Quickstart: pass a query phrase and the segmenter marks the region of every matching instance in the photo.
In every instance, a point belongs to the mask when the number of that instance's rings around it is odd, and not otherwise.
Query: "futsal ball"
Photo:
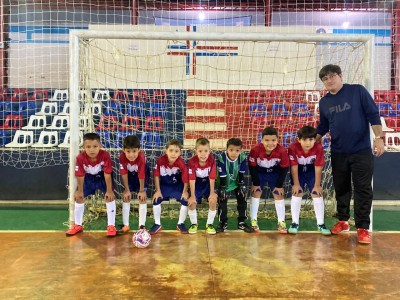
[[[138,229],[140,230],[136,231],[132,238],[133,244],[138,248],[145,248],[149,246],[151,240],[151,236],[149,232],[145,229]]]

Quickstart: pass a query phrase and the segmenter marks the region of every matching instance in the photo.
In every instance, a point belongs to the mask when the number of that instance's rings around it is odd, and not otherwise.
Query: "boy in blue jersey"
[[[361,84],[343,84],[343,76],[340,66],[330,64],[323,67],[319,72],[319,76],[328,92],[319,102],[320,120],[317,130],[317,141],[321,140],[324,135],[329,131],[331,138],[331,160],[333,180],[337,203],[337,216],[339,220],[330,231],[335,234],[349,231],[350,227],[348,221],[350,217],[350,203],[352,192],[354,192],[354,217],[357,230],[358,243],[371,244],[371,237],[368,230],[370,226],[370,215],[373,197],[372,185],[373,169],[374,162],[373,153],[378,157],[385,153],[379,111],[371,95]],[[372,147],[370,137],[370,127],[375,135]]]
[[[246,224],[247,216],[247,203],[246,199],[247,191],[244,180],[244,175],[247,169],[246,154],[242,152],[242,141],[238,138],[232,138],[227,141],[227,147],[226,151],[218,156],[217,163],[219,181],[218,200],[218,213],[220,222],[216,232],[221,233],[228,229],[227,202],[229,193],[233,191],[237,199],[238,221],[238,229],[248,232],[253,232],[252,227]]]
[[[115,226],[116,206],[112,182],[112,161],[110,155],[107,151],[101,149],[100,136],[96,133],[86,133],[83,137],[83,151],[77,156],[76,161],[75,174],[77,181],[77,190],[74,196],[75,200],[74,217],[74,224],[66,233],[67,236],[71,236],[83,231],[84,200],[89,196],[95,194],[97,190],[103,192],[106,203],[108,227],[107,228],[107,237],[115,237],[117,233]]]
[[[193,234],[197,232],[198,225],[197,224],[197,215],[196,206],[202,202],[202,198],[206,199],[209,205],[208,216],[206,226],[206,234],[215,234],[216,231],[213,225],[216,213],[217,195],[215,192],[216,166],[215,159],[211,153],[209,140],[205,138],[200,138],[196,140],[195,151],[195,155],[188,161],[189,180],[191,195],[188,200],[188,204],[189,208],[188,213],[191,223],[189,230],[189,234]]]
[[[180,155],[182,146],[179,140],[175,139],[172,139],[166,143],[165,154],[159,157],[154,168],[154,181],[156,190],[153,196],[153,210],[155,223],[150,230],[150,234],[155,234],[162,230],[161,221],[161,205],[162,201],[166,201],[173,198],[182,204],[180,210],[178,223],[176,229],[182,233],[188,233],[187,229],[184,223],[188,212],[188,172],[184,161]]]
[[[255,232],[259,230],[257,219],[260,197],[261,199],[262,191],[267,184],[270,189],[274,198],[278,222],[278,229],[279,233],[287,233],[287,229],[285,221],[285,209],[283,184],[289,169],[289,160],[287,152],[285,148],[278,144],[278,134],[276,129],[272,127],[263,129],[261,142],[251,149],[248,159],[250,172],[252,180],[252,186],[251,191],[252,195],[250,208],[251,218],[251,224]]]
[[[298,230],[299,226],[301,203],[303,196],[303,191],[307,188],[309,190],[313,199],[314,209],[317,221],[317,229],[324,235],[329,235],[332,233],[326,227],[324,223],[324,204],[322,192],[323,192],[321,184],[322,178],[322,169],[325,164],[323,146],[319,143],[315,143],[317,132],[315,128],[311,126],[303,126],[298,132],[298,136],[296,141],[290,145],[288,151],[291,168],[292,190],[291,209],[292,219],[292,223],[288,230],[289,233],[296,234]]]

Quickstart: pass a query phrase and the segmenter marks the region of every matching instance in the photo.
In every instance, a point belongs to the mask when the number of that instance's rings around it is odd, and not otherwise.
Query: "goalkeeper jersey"
[[[217,162],[218,170],[218,178],[226,178],[226,191],[229,192],[235,190],[239,186],[238,182],[238,178],[239,172],[244,174],[247,168],[246,153],[241,153],[237,159],[233,161],[228,156],[226,151],[218,156]]]

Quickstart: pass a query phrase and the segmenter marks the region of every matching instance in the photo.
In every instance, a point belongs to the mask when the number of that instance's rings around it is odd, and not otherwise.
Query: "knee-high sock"
[[[153,205],[153,214],[154,216],[155,224],[161,225],[161,204],[157,204],[159,205]]]
[[[147,203],[142,203],[144,204],[139,204],[139,227],[143,225],[144,226],[145,226],[147,214]]]
[[[107,217],[109,227],[111,225],[115,226],[116,207],[116,204],[115,199],[114,201],[106,203],[107,211]]]
[[[214,221],[216,214],[216,210],[212,211],[213,210],[209,210],[208,213],[207,224],[213,224],[214,222]]]
[[[314,209],[318,225],[324,224],[324,202],[322,197],[317,197],[319,198],[313,198],[313,201]]]
[[[260,198],[257,198],[251,197],[250,204],[250,216],[252,220],[257,220],[258,211],[259,207],[259,204]]]
[[[84,209],[84,203],[75,203],[74,216],[74,221],[76,225],[82,225],[83,221]]]
[[[192,210],[189,209],[188,212],[189,217],[191,222],[191,224],[197,224],[197,211],[196,209]]]
[[[181,205],[179,217],[178,224],[184,223],[185,219],[186,219],[188,212],[188,207],[183,205]]]
[[[130,206],[130,202],[123,202],[122,205],[122,215],[123,223],[125,226],[129,226],[129,220]]]
[[[278,222],[283,221],[285,221],[285,205],[284,200],[275,200],[275,206],[277,214],[278,220]]]
[[[301,207],[301,203],[302,197],[300,197],[292,196],[291,201],[291,207],[292,223],[300,224],[299,223],[299,218]]]

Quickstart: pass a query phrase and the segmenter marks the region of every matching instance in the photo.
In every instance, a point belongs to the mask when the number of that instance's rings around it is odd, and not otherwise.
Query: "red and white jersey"
[[[101,149],[97,157],[95,162],[92,161],[84,151],[79,154],[76,159],[75,176],[79,177],[83,177],[87,174],[96,175],[103,171],[106,174],[112,174],[112,161],[110,155],[107,151]]]
[[[280,168],[286,168],[290,166],[288,155],[286,149],[282,146],[278,144],[276,148],[268,155],[263,144],[261,142],[251,149],[248,159],[249,166],[259,166],[259,173],[266,174],[273,172],[278,172]]]
[[[299,168],[299,172],[314,171],[314,166],[319,166],[323,167],[325,162],[324,159],[324,153],[322,145],[319,143],[315,143],[313,147],[306,154],[303,150],[299,141],[296,141],[290,145],[288,150],[290,162],[290,165],[298,165],[303,167]]]
[[[212,154],[211,153],[208,157],[204,166],[201,166],[197,155],[192,157],[189,161],[188,164],[189,180],[196,180],[196,178],[203,178],[216,179],[216,165],[215,160]]]
[[[139,179],[145,179],[146,161],[145,154],[141,151],[139,151],[138,156],[134,161],[130,161],[126,156],[124,152],[121,152],[119,157],[120,167],[120,175],[124,175],[128,174],[128,172],[135,174],[137,174]]]
[[[188,183],[188,172],[184,161],[180,156],[171,166],[169,163],[168,158],[166,154],[159,157],[154,168],[154,176],[160,176],[160,184],[174,185],[178,182]]]

